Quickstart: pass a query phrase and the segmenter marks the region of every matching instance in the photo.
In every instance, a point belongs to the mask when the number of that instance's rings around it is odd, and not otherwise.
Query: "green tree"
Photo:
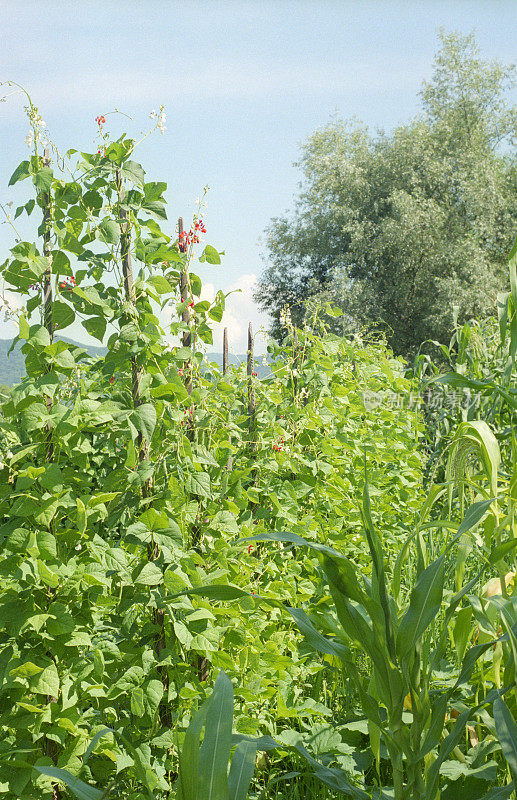
[[[459,321],[492,313],[495,298],[505,282],[505,259],[510,248],[517,214],[515,161],[511,149],[517,127],[516,110],[508,105],[508,90],[512,84],[513,68],[481,60],[474,36],[442,32],[432,79],[421,88],[422,113],[407,125],[396,128],[392,133],[373,136],[360,123],[335,118],[306,141],[298,164],[303,173],[302,190],[290,217],[273,219],[267,233],[267,267],[257,290],[257,301],[273,318],[272,334],[281,335],[281,308],[290,305],[293,318],[299,324],[307,314],[307,305],[326,298],[343,309],[344,315],[333,324],[355,328],[366,325],[387,331],[389,341],[397,354],[411,355],[425,338],[448,341],[453,328],[453,306],[457,307]]]

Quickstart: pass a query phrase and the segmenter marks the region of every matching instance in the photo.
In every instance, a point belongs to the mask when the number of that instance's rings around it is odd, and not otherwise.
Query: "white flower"
[[[155,110],[154,109],[150,112],[149,117],[152,119],[156,118],[157,114]]]
[[[161,123],[166,121],[166,115],[164,111],[161,111],[159,119]]]
[[[45,128],[46,124],[40,117],[40,118],[36,120],[36,123],[39,127],[44,128]]]
[[[28,148],[31,149],[33,145],[34,139],[33,132],[34,131],[30,130],[25,139],[25,142]]]

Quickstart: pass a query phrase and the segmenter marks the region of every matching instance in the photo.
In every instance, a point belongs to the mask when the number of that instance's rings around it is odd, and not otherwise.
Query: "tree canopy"
[[[366,326],[385,331],[396,354],[412,355],[424,339],[448,340],[456,313],[460,321],[492,313],[496,296],[505,283],[505,262],[514,234],[517,215],[515,159],[512,150],[517,128],[517,114],[508,99],[514,68],[482,60],[474,37],[442,32],[431,81],[422,83],[422,111],[415,119],[391,132],[372,135],[364,125],[336,117],[312,135],[303,146],[299,163],[304,179],[292,214],[272,220],[267,232],[266,268],[255,296],[261,307],[272,315],[272,335],[282,335],[281,310],[287,304],[295,321],[302,323],[312,302],[327,299],[345,312],[334,325],[353,329]]]

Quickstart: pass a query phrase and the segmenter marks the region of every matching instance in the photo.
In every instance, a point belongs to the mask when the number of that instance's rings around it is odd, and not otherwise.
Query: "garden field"
[[[35,152],[15,169],[10,183],[27,187],[26,202],[8,216],[15,242],[1,267],[4,286],[21,299],[15,312],[27,376],[8,391],[0,410],[0,797],[10,800],[111,800],[300,800],[345,797],[354,800],[502,800],[516,796],[517,774],[517,577],[517,247],[508,256],[508,285],[492,316],[457,325],[450,345],[422,347],[411,366],[393,354],[382,336],[365,331],[339,336],[328,322],[342,313],[330,303],[296,326],[285,309],[282,336],[268,345],[269,374],[258,377],[251,329],[247,364],[217,366],[202,358],[213,343],[212,325],[223,318],[225,295],[203,301],[195,262],[219,266],[223,253],[200,241],[206,227],[198,214],[187,229],[168,222],[162,182],[148,179],[131,138],[110,139],[100,116],[97,152],[59,152],[38,142],[39,113],[28,100]],[[77,322],[108,351],[98,359],[60,335]],[[34,241],[24,241],[15,227],[25,214],[34,222]]]

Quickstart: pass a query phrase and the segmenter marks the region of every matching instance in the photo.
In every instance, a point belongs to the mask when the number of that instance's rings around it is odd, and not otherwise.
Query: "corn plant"
[[[257,742],[250,739],[242,739],[235,748],[229,769],[232,738],[233,702],[233,689],[231,681],[222,670],[217,677],[212,695],[205,701],[192,719],[186,732],[179,761],[179,773],[176,800],[242,800],[246,798],[254,770],[257,750]],[[203,725],[205,730],[202,741],[200,741]]]
[[[193,716],[185,733],[179,760],[179,768],[175,796],[176,800],[245,800],[254,771],[258,741],[241,736],[231,758],[233,709],[233,686],[228,676],[221,670],[216,680],[212,693]],[[50,766],[35,766],[38,772],[66,786],[77,800],[103,800],[111,795],[116,796],[116,779],[103,791],[87,784],[66,770]],[[135,760],[144,795],[138,797],[155,800],[153,777],[140,762],[138,750],[122,737],[126,749]],[[105,728],[94,737],[83,759],[85,765],[102,735],[115,732]]]
[[[371,577],[364,576],[352,561],[332,548],[289,534],[271,533],[262,538],[309,547],[320,554],[324,573],[329,585],[333,604],[334,622],[315,613],[309,615],[300,609],[288,609],[307,641],[316,651],[337,656],[358,696],[362,712],[368,723],[370,743],[380,775],[381,743],[386,748],[391,766],[392,794],[366,794],[342,774],[319,770],[318,774],[328,785],[357,800],[369,797],[422,798],[433,800],[439,796],[441,766],[458,748],[470,720],[499,697],[503,690],[493,689],[480,698],[472,698],[469,706],[462,706],[461,699],[478,661],[499,640],[496,635],[466,651],[453,685],[444,690],[435,678],[447,650],[450,627],[463,599],[477,586],[484,571],[499,555],[488,550],[482,553],[484,562],[469,581],[445,601],[448,560],[453,548],[462,537],[480,523],[492,505],[492,498],[474,503],[468,509],[460,525],[441,520],[425,522],[425,517],[439,493],[435,491],[426,505],[419,524],[402,548],[390,583],[387,579],[382,541],[373,524],[368,487],[365,481],[362,509],[364,530],[372,561]],[[423,533],[426,529],[440,526],[454,530],[454,534],[438,557],[428,563]],[[415,552],[416,577],[407,602],[400,602],[400,576],[405,557],[413,543]],[[364,654],[371,664],[371,678],[362,678],[352,655],[352,645]],[[446,728],[456,702],[462,709],[450,731]],[[509,797],[514,788],[511,782],[500,797]],[[323,635],[330,628],[334,638]]]
[[[432,464],[443,452],[459,424],[479,419],[487,423],[495,433],[501,446],[503,460],[510,458],[512,433],[517,425],[517,382],[516,375],[517,353],[517,240],[509,255],[509,290],[498,294],[495,315],[485,320],[470,320],[462,326],[457,325],[448,346],[438,342],[432,342],[439,350],[442,363],[437,365],[426,353],[420,353],[415,360],[412,373],[418,379],[426,401],[424,405]]]

